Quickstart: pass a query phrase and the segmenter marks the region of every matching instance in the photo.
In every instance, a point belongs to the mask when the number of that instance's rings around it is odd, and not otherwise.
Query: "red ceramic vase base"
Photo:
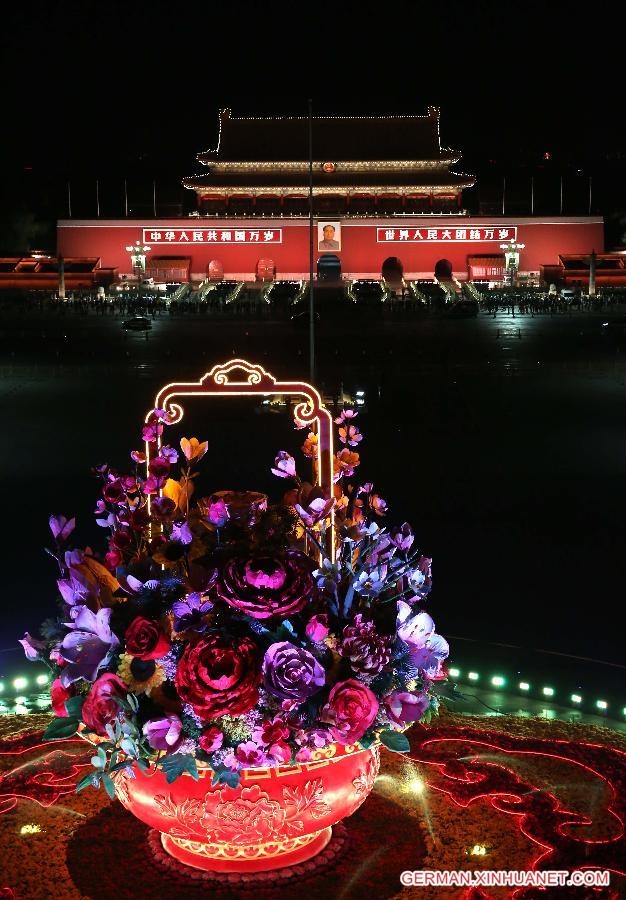
[[[332,836],[332,827],[327,827],[316,833],[282,842],[273,842],[268,844],[243,846],[231,845],[218,856],[211,855],[212,846],[175,838],[165,833],[161,833],[161,842],[164,849],[169,855],[184,865],[211,873],[261,873],[296,866],[306,862],[321,853],[328,845]],[[233,856],[227,856],[230,850]]]

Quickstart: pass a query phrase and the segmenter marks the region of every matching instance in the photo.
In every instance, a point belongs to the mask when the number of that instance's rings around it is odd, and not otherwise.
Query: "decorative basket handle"
[[[333,438],[332,415],[324,406],[319,392],[311,385],[305,382],[281,382],[260,366],[241,359],[232,359],[226,363],[215,366],[197,382],[183,382],[171,383],[162,388],[156,396],[154,406],[145,416],[146,424],[155,408],[166,412],[168,424],[175,424],[181,421],[184,415],[184,408],[177,399],[190,396],[221,397],[268,395],[291,396],[299,400],[294,409],[294,418],[303,423],[312,425],[317,422],[318,446],[318,457],[316,469],[316,483],[332,497],[333,487]],[[326,551],[331,561],[335,559],[334,512],[331,509],[329,525],[326,530]],[[146,467],[149,467],[152,444],[146,441]],[[161,446],[160,435],[156,447],[158,453]]]

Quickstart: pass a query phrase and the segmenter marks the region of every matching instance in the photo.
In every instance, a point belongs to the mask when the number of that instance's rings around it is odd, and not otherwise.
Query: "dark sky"
[[[319,114],[424,113],[427,104],[442,106],[442,143],[463,149],[467,163],[495,158],[512,162],[535,159],[545,150],[574,162],[625,152],[622,67],[624,20],[617,4],[591,3],[587,9],[559,2],[455,2],[367,3],[331,2],[253,3],[236,0],[197,3],[59,2],[33,0],[5,6],[0,34],[4,176],[31,166],[74,176],[150,170],[185,175],[194,171],[194,153],[214,144],[218,107],[231,106],[235,115],[303,114],[310,95]]]

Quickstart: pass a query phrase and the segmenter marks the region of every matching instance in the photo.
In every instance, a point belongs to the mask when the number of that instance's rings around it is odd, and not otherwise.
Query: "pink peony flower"
[[[262,748],[257,745],[254,741],[251,740],[238,745],[235,752],[235,756],[238,763],[243,767],[265,767],[268,762],[267,756]]]
[[[354,679],[336,683],[330,692],[328,702],[320,711],[320,720],[329,724],[332,736],[338,743],[346,745],[354,743],[360,739],[375,719],[379,705],[377,698],[369,688],[361,682]]]

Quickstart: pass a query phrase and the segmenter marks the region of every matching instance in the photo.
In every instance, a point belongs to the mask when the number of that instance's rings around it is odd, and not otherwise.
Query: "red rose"
[[[125,633],[126,653],[143,660],[156,659],[165,655],[169,650],[171,645],[157,621],[138,616],[133,621],[128,627]]]
[[[116,675],[111,673],[106,673],[96,680],[84,702],[82,710],[82,720],[89,729],[102,736],[106,735],[105,725],[116,720],[121,708],[116,701],[115,697],[126,697],[128,689],[124,682]]]
[[[246,637],[238,638],[217,634],[211,634],[194,644],[187,645],[178,664],[175,681],[177,691],[182,700],[190,704],[195,712],[201,719],[210,720],[225,714],[236,716],[248,712],[258,702],[258,685],[261,678],[261,671],[259,655],[254,642]]]
[[[67,717],[67,712],[65,708],[65,702],[73,695],[71,691],[62,686],[61,680],[58,678],[53,681],[51,688],[51,703],[54,714],[58,717]]]
[[[330,730],[333,737],[340,744],[352,744],[359,740],[372,723],[378,711],[378,700],[370,689],[362,683],[354,679],[337,683],[331,690],[328,702],[320,712],[320,719],[330,724]]]
[[[199,739],[199,745],[202,750],[207,753],[210,753],[221,748],[223,743],[224,736],[220,729],[216,726],[211,726],[205,729]]]

